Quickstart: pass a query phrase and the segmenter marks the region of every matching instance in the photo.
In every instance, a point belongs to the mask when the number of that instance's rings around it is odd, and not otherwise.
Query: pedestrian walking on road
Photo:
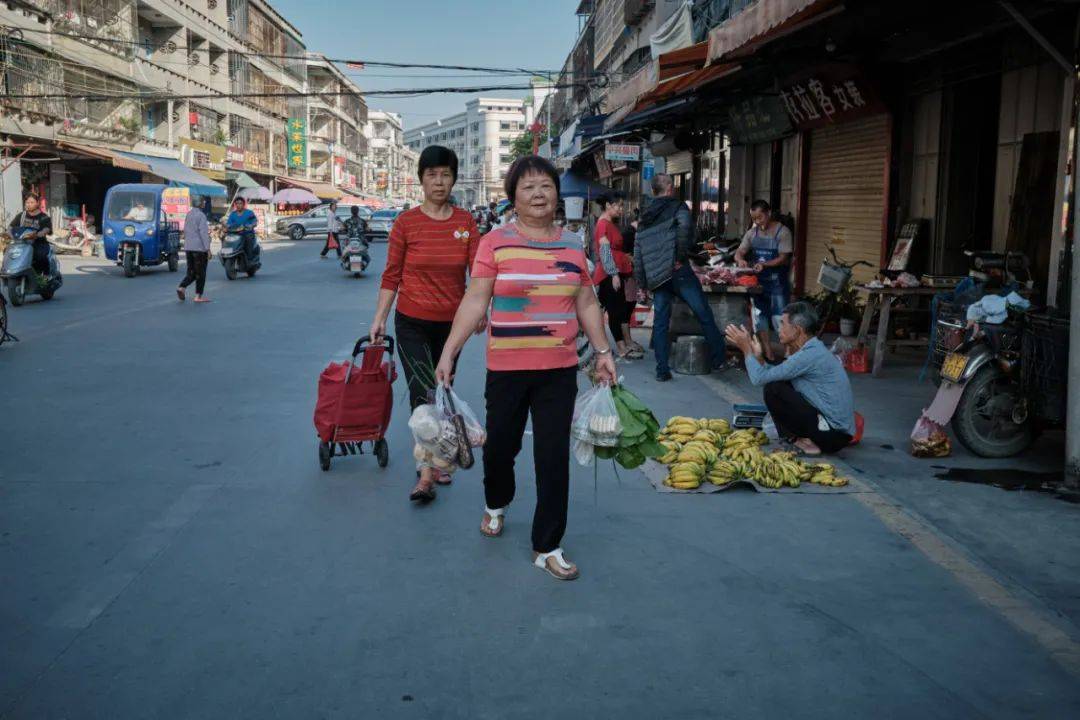
[[[211,302],[204,295],[207,267],[211,254],[211,241],[207,216],[194,200],[184,222],[184,243],[186,258],[186,273],[177,290],[178,299],[182,302],[186,299],[185,289],[194,282],[196,291],[195,303]]]
[[[339,259],[342,255],[341,244],[341,235],[344,230],[344,224],[337,216],[337,202],[331,202],[328,209],[327,221],[328,225],[328,235],[320,254],[320,258],[325,258],[332,247],[336,252]]]
[[[487,441],[483,450],[484,485],[486,506],[479,531],[487,537],[502,535],[506,511],[516,491],[514,465],[531,414],[537,502],[532,527],[533,564],[560,580],[578,578],[578,567],[564,558],[561,543],[566,528],[569,488],[570,434],[577,387],[578,358],[575,339],[582,327],[597,353],[596,370],[603,382],[615,382],[615,365],[579,239],[554,224],[559,194],[559,173],[548,160],[529,155],[512,163],[505,180],[505,191],[516,207],[517,220],[484,236],[478,249],[467,293],[458,310],[435,373],[439,383],[449,384],[455,372],[455,361],[467,339],[492,306],[487,350],[486,409]]]
[[[710,351],[713,369],[724,367],[726,351],[725,340],[716,323],[700,283],[690,266],[689,255],[694,243],[694,228],[691,214],[685,203],[674,196],[674,186],[670,175],[658,174],[651,180],[654,199],[642,214],[635,241],[634,254],[634,275],[639,286],[653,295],[654,321],[652,344],[656,360],[656,379],[661,382],[671,380],[668,337],[673,303],[676,297],[687,304],[701,325]]]
[[[615,342],[619,358],[643,358],[643,350],[633,345],[629,333],[629,316],[631,309],[626,298],[625,284],[632,275],[633,268],[632,257],[625,252],[622,233],[616,224],[623,211],[623,200],[620,195],[599,197],[596,201],[602,211],[594,229],[591,253],[595,265],[592,277],[593,284],[597,287],[600,303],[607,315],[609,329]]]
[[[466,209],[450,205],[450,193],[457,179],[458,159],[453,151],[441,146],[428,146],[419,156],[418,173],[424,197],[422,205],[402,213],[396,218],[389,236],[386,265],[382,277],[378,302],[370,333],[371,341],[376,344],[384,336],[391,307],[397,302],[394,323],[397,346],[408,385],[411,410],[425,403],[434,387],[435,365],[442,353],[456,311],[465,292],[466,276],[476,251],[480,231]],[[429,466],[420,466],[417,473],[417,482],[410,495],[410,500],[427,502],[435,498],[435,484],[449,484],[451,477]],[[480,331],[484,320],[478,318],[473,330]]]

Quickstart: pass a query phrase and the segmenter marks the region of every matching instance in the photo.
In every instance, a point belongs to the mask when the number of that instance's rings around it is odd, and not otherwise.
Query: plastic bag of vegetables
[[[604,384],[598,384],[581,393],[576,400],[571,430],[571,435],[574,440],[575,454],[581,463],[584,446],[599,447],[613,447],[618,444],[621,425],[610,387]]]
[[[658,443],[656,439],[660,426],[652,412],[631,392],[621,385],[617,385],[612,390],[613,399],[620,421],[621,429],[618,443],[615,448],[597,449],[596,456],[602,459],[612,457],[620,465],[630,470],[643,464],[646,458],[660,458],[666,453],[666,449]]]

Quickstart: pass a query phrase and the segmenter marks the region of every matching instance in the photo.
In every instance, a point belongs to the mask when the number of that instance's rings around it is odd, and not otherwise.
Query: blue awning
[[[121,154],[144,163],[150,167],[152,173],[161,177],[171,184],[189,188],[198,195],[225,197],[227,193],[225,186],[210,179],[175,159],[158,157],[135,153],[121,151]]]

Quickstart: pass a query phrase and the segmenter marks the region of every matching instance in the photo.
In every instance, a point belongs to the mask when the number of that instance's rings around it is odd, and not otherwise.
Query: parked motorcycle
[[[33,240],[28,237],[32,232],[30,228],[19,228],[13,232],[12,241],[5,250],[0,271],[0,280],[7,290],[9,298],[13,306],[21,306],[28,296],[38,295],[44,300],[50,300],[62,284],[63,280],[53,247],[49,246],[48,254],[49,272],[43,276],[38,274],[33,268]]]
[[[929,418],[941,424],[948,422],[959,441],[971,452],[982,457],[1010,457],[1027,450],[1041,429],[1064,426],[1068,356],[1068,319],[1048,313],[1029,311],[1013,315],[1001,325],[968,323],[965,305],[944,303],[939,307],[936,321],[934,364],[939,370],[941,381],[937,396],[928,411]],[[972,277],[982,280],[998,278],[1008,282],[1016,281],[1027,268],[1026,258],[1017,254],[969,253],[973,260]]]
[[[235,280],[238,273],[243,272],[252,278],[261,266],[261,249],[254,231],[246,229],[241,230],[227,230],[222,240],[221,250],[219,257],[225,269],[227,280]]]

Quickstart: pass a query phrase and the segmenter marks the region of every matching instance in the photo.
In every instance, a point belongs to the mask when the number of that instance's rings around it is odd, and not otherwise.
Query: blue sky
[[[331,3],[323,0],[271,0],[273,6],[302,32],[308,48],[329,56],[400,62],[560,69],[576,36],[578,20],[574,12],[580,0],[348,0]],[[363,90],[413,87],[527,84],[526,77],[506,78],[470,75],[459,71],[407,70],[370,67],[360,72],[345,70]],[[368,97],[369,107],[403,113],[407,128],[425,123],[461,110],[472,95],[439,94],[407,99]],[[500,92],[487,95],[521,97],[526,93]],[[421,75],[441,75],[445,77],[417,77]]]

